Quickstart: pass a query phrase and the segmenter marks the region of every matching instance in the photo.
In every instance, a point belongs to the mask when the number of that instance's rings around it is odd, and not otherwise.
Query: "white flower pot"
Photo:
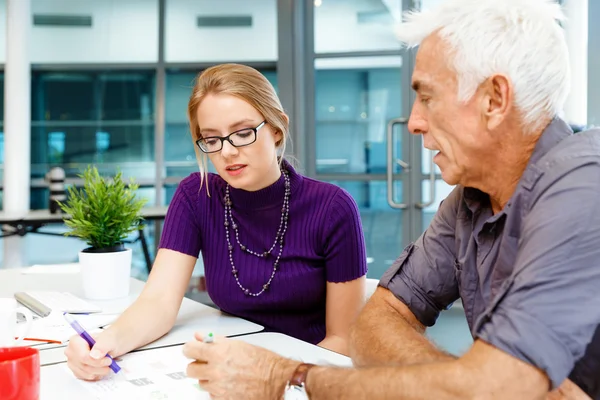
[[[131,272],[132,254],[132,249],[126,249],[122,251],[102,253],[94,253],[82,251],[79,253],[79,257],[84,295],[86,299],[101,300],[110,300],[125,297],[129,295],[129,286]]]

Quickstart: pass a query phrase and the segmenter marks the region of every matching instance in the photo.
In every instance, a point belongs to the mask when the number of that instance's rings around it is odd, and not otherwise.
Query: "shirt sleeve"
[[[168,209],[163,227],[159,248],[163,248],[175,251],[192,256],[197,258],[202,247],[200,225],[197,219],[198,212],[194,212],[194,205],[198,206],[199,201],[198,196],[205,196],[205,188],[200,189],[200,180],[198,174],[193,174],[180,182],[170,203]],[[193,201],[191,196],[195,196],[197,201]],[[208,179],[204,184],[208,184]]]
[[[600,321],[600,264],[600,214],[597,203],[600,196],[600,168],[596,163],[575,168],[565,174],[565,167],[556,168],[554,180],[549,182],[552,171],[548,171],[535,186],[529,213],[523,219],[513,275],[506,281],[484,314],[475,322],[475,336],[505,352],[544,371],[551,381],[554,388],[558,387],[574,367],[576,361],[582,357]]]
[[[388,289],[401,301],[406,304],[418,320],[425,326],[433,326],[440,312],[445,309],[458,299],[459,295],[458,286],[454,267],[455,255],[455,237],[456,217],[462,197],[462,187],[456,187],[440,206],[427,230],[413,243],[407,246],[399,257],[383,275],[379,284]]]
[[[324,233],[325,245],[324,249],[326,270],[326,281],[331,282],[345,282],[359,278],[367,273],[366,252],[362,225],[358,208],[354,200],[347,192],[340,188],[335,193],[329,205]]]

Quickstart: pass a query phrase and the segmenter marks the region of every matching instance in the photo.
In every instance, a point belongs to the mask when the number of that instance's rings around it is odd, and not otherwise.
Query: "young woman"
[[[200,166],[200,173],[194,173],[181,182],[170,204],[154,266],[143,291],[134,304],[108,329],[99,336],[92,351],[79,337],[72,338],[66,351],[70,367],[80,379],[96,379],[108,373],[103,356],[108,353],[117,356],[155,340],[172,328],[198,256],[202,254],[208,293],[215,304],[223,311],[260,324],[267,330],[281,332],[341,353],[346,353],[346,343],[350,326],[362,306],[365,293],[366,258],[363,234],[357,206],[350,196],[338,187],[302,176],[285,160],[285,146],[288,133],[288,119],[272,86],[264,76],[249,66],[226,64],[209,68],[199,75],[188,104],[190,127]],[[218,174],[206,173],[207,158],[211,161]]]

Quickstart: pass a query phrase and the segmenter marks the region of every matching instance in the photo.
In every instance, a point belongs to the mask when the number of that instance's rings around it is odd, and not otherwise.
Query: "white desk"
[[[184,298],[174,327],[168,334],[143,348],[152,348],[173,345],[182,344],[192,339],[195,331],[214,331],[217,335],[230,336],[259,332],[264,328],[257,324],[225,314],[214,308]],[[18,291],[36,290],[67,291],[79,296],[84,297],[80,280],[80,274],[76,273],[64,274],[23,274],[23,268],[0,270],[0,297],[11,297]],[[121,312],[137,298],[143,289],[144,282],[131,278],[130,285],[130,295],[126,298],[109,301],[92,301],[103,308],[104,313]],[[64,355],[64,345],[46,345],[39,348],[42,366],[67,360]]]
[[[29,233],[33,233],[57,236],[62,236],[64,235],[52,232],[43,232],[38,229],[48,224],[63,224],[65,218],[70,218],[68,214],[60,213],[52,213],[47,209],[31,210],[25,213],[11,213],[0,211],[0,225],[8,225],[12,227],[12,231],[4,232],[0,237],[19,235],[23,236]],[[168,210],[168,206],[150,206],[141,208],[141,214],[145,221],[154,221],[164,219]],[[148,272],[151,270],[152,262],[145,234],[144,229],[138,230],[138,239],[140,240],[144,254]]]
[[[348,367],[352,366],[351,360],[347,357],[285,335],[276,333],[258,333],[235,338],[268,349],[284,356],[301,361],[323,365],[333,365],[343,367]],[[62,363],[41,368],[40,400],[49,400],[69,398],[75,398],[83,400],[97,399],[83,388],[82,384],[66,369],[65,365]],[[119,398],[116,393],[112,398]]]
[[[344,367],[351,367],[352,363],[350,358],[340,354],[283,334],[268,332],[257,333],[245,335],[234,338],[236,339],[268,349],[277,353],[285,357],[308,363],[323,365],[332,365]]]

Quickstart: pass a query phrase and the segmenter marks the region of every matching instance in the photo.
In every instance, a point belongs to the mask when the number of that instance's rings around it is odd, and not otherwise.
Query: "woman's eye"
[[[242,138],[246,138],[250,136],[253,132],[250,130],[246,131],[242,131],[237,133],[237,137],[238,136]]]

